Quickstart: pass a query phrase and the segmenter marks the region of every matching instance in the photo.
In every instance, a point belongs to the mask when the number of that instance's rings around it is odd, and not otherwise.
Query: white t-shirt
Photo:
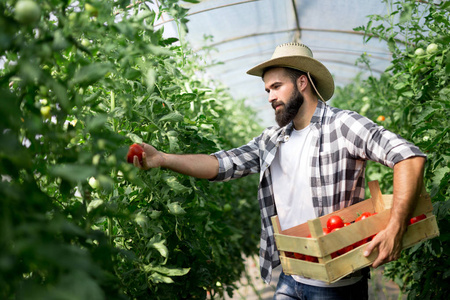
[[[311,145],[312,136],[311,131],[311,127],[309,126],[301,130],[293,130],[287,141],[281,144],[271,165],[271,173],[273,184],[273,188],[278,217],[280,221],[281,229],[284,230],[296,226],[316,217],[312,201],[310,177],[311,168],[309,160],[313,149]]]
[[[311,172],[310,161],[313,149],[311,128],[310,125],[300,130],[293,130],[286,142],[281,143],[271,166],[271,172],[275,202],[282,231],[306,222],[317,217],[313,206],[312,199],[310,178]],[[310,279],[295,275],[291,275],[295,280],[305,284],[322,287],[335,287],[349,285],[357,282],[362,277],[356,277],[347,279],[343,279],[335,283],[330,284],[317,280]]]

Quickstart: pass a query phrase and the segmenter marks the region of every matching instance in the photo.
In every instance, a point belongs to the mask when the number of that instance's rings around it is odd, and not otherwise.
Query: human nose
[[[277,97],[276,93],[272,90],[270,91],[269,92],[268,99],[269,103],[271,103],[277,100]]]

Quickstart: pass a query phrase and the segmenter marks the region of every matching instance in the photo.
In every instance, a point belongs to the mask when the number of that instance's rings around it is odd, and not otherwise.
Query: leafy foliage
[[[428,156],[425,173],[426,186],[431,195],[441,235],[437,238],[420,244],[404,252],[399,260],[388,265],[385,275],[394,280],[405,290],[409,292],[408,299],[445,299],[450,266],[449,254],[449,215],[450,143],[448,118],[450,114],[450,96],[449,81],[450,67],[449,2],[421,2],[408,0],[396,2],[385,1],[389,9],[389,15],[372,15],[367,25],[355,29],[366,32],[365,41],[375,37],[387,42],[392,53],[392,63],[379,78],[372,76],[364,80],[359,77],[351,84],[338,90],[333,102],[335,106],[355,110],[381,124],[386,128],[399,134],[420,147]],[[384,192],[392,192],[392,170],[377,164],[369,164],[367,172],[368,180],[380,180]],[[366,63],[370,68],[370,57],[364,54],[358,62]]]
[[[181,153],[210,153],[220,149],[241,145],[260,132],[254,120],[254,113],[240,101],[234,101],[218,83],[204,79],[201,59],[175,38],[163,38],[163,30],[155,25],[163,11],[173,16],[180,31],[186,30],[186,11],[173,0],[160,1],[160,8],[147,2],[109,1],[39,1],[38,11],[22,12],[18,19],[17,1],[1,0],[0,5],[0,56],[3,63],[0,80],[0,206],[0,297],[4,299],[160,299],[205,298],[209,291],[211,295],[231,293],[244,268],[242,256],[257,253],[259,211],[256,196],[256,177],[245,178],[232,184],[214,184],[180,175],[167,170],[138,171],[124,160],[130,143],[146,141],[163,151]]]

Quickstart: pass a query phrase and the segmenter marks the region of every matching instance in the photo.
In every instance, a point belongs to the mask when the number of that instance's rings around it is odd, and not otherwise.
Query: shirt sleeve
[[[418,156],[426,157],[426,155],[420,151],[418,147],[396,134],[375,123],[369,119],[354,112],[349,112],[341,127],[341,131],[349,143],[348,147],[351,154],[363,159],[376,161],[391,168],[397,163],[408,158]]]
[[[255,138],[246,145],[226,151],[223,150],[212,154],[219,160],[219,172],[217,176],[209,181],[228,181],[232,179],[240,178],[250,174],[259,173],[260,169],[260,153],[258,144],[261,138],[261,136]]]

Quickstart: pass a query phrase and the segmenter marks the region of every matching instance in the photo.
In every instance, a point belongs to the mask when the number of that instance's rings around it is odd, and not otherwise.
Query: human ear
[[[296,85],[299,92],[303,92],[306,88],[307,86],[308,80],[306,76],[307,75],[302,75],[297,78]]]

